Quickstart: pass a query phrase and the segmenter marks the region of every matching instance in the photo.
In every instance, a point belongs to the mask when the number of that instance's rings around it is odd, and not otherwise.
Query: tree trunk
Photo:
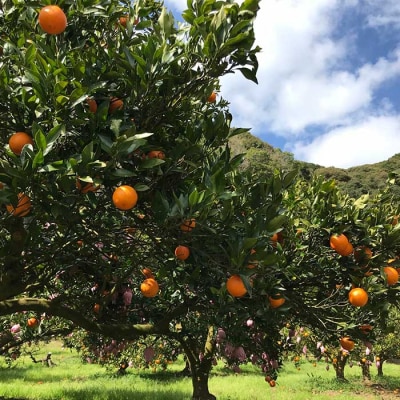
[[[362,363],[364,362],[361,363],[362,373],[363,380],[371,380],[370,368],[370,364],[369,361],[365,361],[367,362]]]
[[[200,368],[192,368],[192,377],[193,393],[192,400],[216,400],[216,397],[209,392],[208,383],[209,374],[211,366],[207,372],[207,368],[203,368],[203,365],[200,365]]]
[[[377,375],[379,376],[383,376],[383,365],[384,361],[381,356],[380,361],[376,361],[377,371]]]
[[[214,330],[213,327],[209,327],[206,343],[204,349],[204,353],[201,358],[199,354],[199,349],[196,342],[187,338],[183,339],[178,339],[180,342],[185,352],[191,373],[192,378],[193,392],[192,400],[216,400],[216,397],[209,392],[208,382],[210,373],[212,368],[212,362],[215,346]]]
[[[336,374],[336,379],[340,381],[347,381],[345,378],[344,374],[344,370],[348,357],[348,355],[343,353],[341,350],[337,355],[336,362],[334,365],[335,370]]]

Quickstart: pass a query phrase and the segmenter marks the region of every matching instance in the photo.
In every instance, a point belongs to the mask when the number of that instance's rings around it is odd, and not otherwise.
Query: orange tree
[[[394,261],[399,253],[400,229],[396,217],[399,212],[398,200],[393,193],[395,177],[389,176],[387,188],[373,197],[368,195],[355,199],[339,191],[334,180],[325,181],[320,177],[315,177],[310,183],[300,181],[288,192],[284,199],[287,221],[282,230],[282,239],[276,250],[283,256],[278,263],[281,267],[276,272],[275,277],[280,279],[283,294],[286,298],[285,307],[293,308],[288,317],[289,326],[302,326],[311,329],[314,345],[310,347],[319,357],[322,342],[325,356],[334,361],[337,378],[344,379],[344,367],[349,358],[345,348],[340,345],[340,339],[349,336],[356,344],[356,348],[363,347],[366,341],[373,341],[373,336],[368,328],[372,326],[385,326],[388,308],[399,306],[399,288],[398,273],[390,261]]]
[[[38,22],[39,14],[47,3],[2,1],[0,17],[0,121],[0,171],[2,212],[1,217],[0,315],[4,315],[1,340],[6,343],[15,324],[23,327],[21,338],[46,332],[63,332],[76,326],[124,343],[149,335],[173,338],[185,352],[192,375],[194,399],[212,399],[207,381],[215,355],[226,358],[233,367],[249,360],[260,365],[272,387],[281,358],[280,331],[288,319],[297,325],[311,326],[327,339],[355,332],[358,325],[367,321],[388,303],[398,301],[398,285],[386,286],[382,262],[397,255],[400,230],[390,219],[399,213],[387,192],[374,199],[351,200],[340,194],[332,182],[299,183],[288,191],[295,174],[275,172],[274,176],[259,178],[238,170],[242,157],[229,154],[228,138],[244,131],[233,127],[227,101],[211,94],[219,89],[219,77],[239,71],[249,80],[256,81],[257,60],[253,24],[258,8],[258,0],[246,0],[239,5],[231,1],[189,1],[180,25],[159,2],[143,1],[86,0],[57,2],[68,23],[57,8],[51,8],[58,20],[55,27],[45,18]],[[358,260],[353,252],[344,257],[329,246],[329,238],[334,233],[347,235],[354,249],[362,245],[372,248],[372,257]],[[369,302],[361,309],[348,305],[347,294],[353,284],[368,290]],[[179,245],[190,249],[181,260],[174,252]],[[38,321],[27,328],[27,316]]]
[[[279,257],[268,239],[286,219],[281,214],[282,193],[294,177],[280,173],[268,180],[258,181],[248,173],[238,174],[241,157],[231,157],[227,141],[244,129],[233,129],[227,101],[210,95],[219,89],[219,77],[239,71],[248,79],[256,81],[257,60],[253,24],[258,8],[258,0],[248,0],[239,5],[231,1],[189,1],[180,25],[159,2],[100,0],[61,1],[44,10],[49,1],[27,3],[2,0],[0,14],[0,119],[1,234],[0,307],[4,344],[14,326],[20,324],[20,338],[57,330],[72,329],[75,325],[119,341],[132,341],[144,335],[168,336],[180,343],[189,362],[193,380],[193,399],[215,398],[208,391],[208,376],[217,344],[217,327],[223,327],[232,347],[252,343],[263,356],[258,359],[264,370],[274,372],[279,360],[277,312],[270,308],[267,297],[277,283],[267,270]],[[227,293],[225,283],[231,275],[239,275],[246,292],[238,300]],[[189,248],[189,256],[185,261],[175,257],[175,249],[180,245]],[[258,319],[255,330],[241,329],[251,313]],[[27,327],[25,310],[37,322]],[[246,358],[239,352],[241,363]]]

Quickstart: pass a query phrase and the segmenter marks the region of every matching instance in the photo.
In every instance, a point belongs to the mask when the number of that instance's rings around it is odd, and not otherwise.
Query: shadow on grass
[[[87,399],[96,400],[139,400],[187,400],[189,393],[181,390],[172,390],[169,388],[164,391],[158,387],[153,390],[138,390],[133,387],[130,389],[126,389],[110,388],[104,389],[100,387],[88,390],[76,389],[72,387],[63,391],[63,400],[89,400]]]

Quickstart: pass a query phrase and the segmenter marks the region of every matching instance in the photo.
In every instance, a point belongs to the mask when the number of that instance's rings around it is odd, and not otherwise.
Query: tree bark
[[[363,380],[371,380],[370,367],[370,365],[368,361],[364,362],[366,363],[361,362],[362,374]]]
[[[383,364],[385,360],[381,359],[383,358],[381,356],[380,361],[378,361],[376,362],[377,370],[377,375],[379,376],[383,376]]]
[[[194,341],[186,338],[184,339],[178,339],[180,342],[186,354],[190,369],[192,378],[193,393],[192,400],[216,400],[216,397],[210,393],[208,385],[209,377],[212,367],[212,362],[215,346],[214,328],[209,326],[206,342],[204,349],[204,354],[202,358],[199,357],[199,351],[198,347]]]
[[[344,371],[346,363],[348,358],[347,353],[345,356],[342,351],[339,351],[336,358],[336,363],[334,363],[334,366],[336,374],[336,379],[343,382],[347,381],[344,375]]]

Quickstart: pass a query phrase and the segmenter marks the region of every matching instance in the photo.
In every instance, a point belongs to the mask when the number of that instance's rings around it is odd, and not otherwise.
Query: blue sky
[[[400,152],[400,0],[261,0],[261,7],[255,25],[257,43],[262,49],[259,59],[258,85],[247,81],[238,74],[222,78],[221,96],[229,101],[235,127],[251,128],[252,133],[272,145],[293,153],[296,159],[321,165],[345,168],[382,161]],[[186,8],[186,0],[165,0],[165,6],[178,14]]]

